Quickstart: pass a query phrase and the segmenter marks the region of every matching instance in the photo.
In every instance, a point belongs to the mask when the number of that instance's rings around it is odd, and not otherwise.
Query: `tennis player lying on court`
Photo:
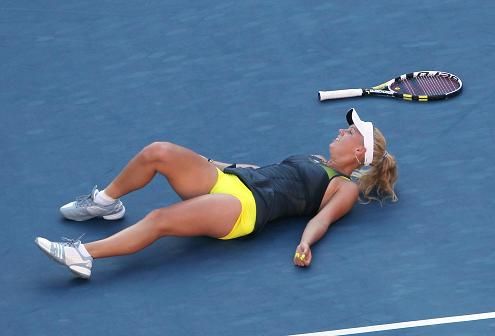
[[[161,237],[170,236],[207,236],[225,240],[250,235],[260,231],[266,223],[277,218],[302,215],[311,216],[294,254],[294,263],[298,266],[309,266],[312,260],[311,246],[325,234],[331,224],[350,211],[359,198],[360,191],[365,199],[397,199],[393,188],[397,178],[396,163],[392,155],[387,152],[385,139],[379,130],[370,122],[363,122],[353,108],[347,114],[348,128],[340,130],[336,139],[329,146],[330,160],[314,155],[298,155],[289,157],[280,163],[262,167],[247,165],[230,165],[210,160],[188,149],[169,143],[154,143],[146,147],[133,158],[116,178],[101,192],[95,187],[91,193],[61,207],[60,211],[65,218],[78,221],[99,217],[109,220],[122,218],[126,210],[119,198],[148,184],[157,173],[163,174],[183,201],[168,207],[154,210],[137,223],[105,239],[83,244],[78,239],[55,243],[39,236],[35,241],[39,248],[54,260],[68,267],[73,273],[83,278],[90,278],[93,259],[132,254],[145,248]],[[350,180],[351,173],[363,166],[371,166],[356,182]]]

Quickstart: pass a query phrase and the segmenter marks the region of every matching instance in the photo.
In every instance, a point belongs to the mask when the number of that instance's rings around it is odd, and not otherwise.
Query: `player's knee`
[[[154,232],[159,237],[166,235],[171,235],[171,227],[169,221],[167,220],[166,209],[155,209],[148,214],[145,218],[150,224],[150,230]]]
[[[143,159],[148,163],[162,163],[172,159],[176,147],[173,143],[167,142],[154,142],[147,146],[142,150],[140,154]]]

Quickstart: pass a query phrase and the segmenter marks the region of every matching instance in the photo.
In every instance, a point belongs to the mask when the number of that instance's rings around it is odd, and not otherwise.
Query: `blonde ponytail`
[[[368,169],[362,169],[353,173],[353,176],[359,178],[357,182],[365,203],[368,203],[373,200],[376,200],[381,202],[386,199],[390,199],[392,202],[396,202],[398,199],[394,189],[398,176],[396,160],[386,149],[386,141],[383,135],[379,129],[374,128],[374,156],[373,161]]]

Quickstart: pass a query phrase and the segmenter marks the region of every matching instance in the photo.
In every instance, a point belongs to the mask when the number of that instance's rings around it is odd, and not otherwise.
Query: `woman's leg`
[[[217,172],[215,166],[210,163],[200,155],[184,147],[166,142],[155,142],[145,148],[134,157],[120,173],[105,189],[106,194],[111,197],[116,199],[130,192],[141,188],[148,184],[158,172],[166,177],[173,188],[183,199],[187,199],[201,195],[207,194],[215,184],[217,179]]]
[[[146,247],[161,237],[168,236],[207,236],[218,238],[225,236],[231,231],[239,216],[242,208],[239,200],[231,195],[221,194],[199,196],[164,208],[154,210],[139,222],[105,239],[85,244],[86,249],[93,258],[100,258],[123,255],[134,253]]]

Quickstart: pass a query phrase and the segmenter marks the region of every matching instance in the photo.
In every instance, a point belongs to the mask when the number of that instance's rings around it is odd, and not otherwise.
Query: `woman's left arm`
[[[339,219],[350,211],[357,200],[359,195],[359,190],[356,184],[351,182],[347,182],[342,184],[329,201],[318,213],[318,214],[309,221],[302,235],[301,241],[296,250],[294,257],[294,263],[298,266],[305,267],[310,265],[312,259],[311,246],[323,237],[331,224]]]

